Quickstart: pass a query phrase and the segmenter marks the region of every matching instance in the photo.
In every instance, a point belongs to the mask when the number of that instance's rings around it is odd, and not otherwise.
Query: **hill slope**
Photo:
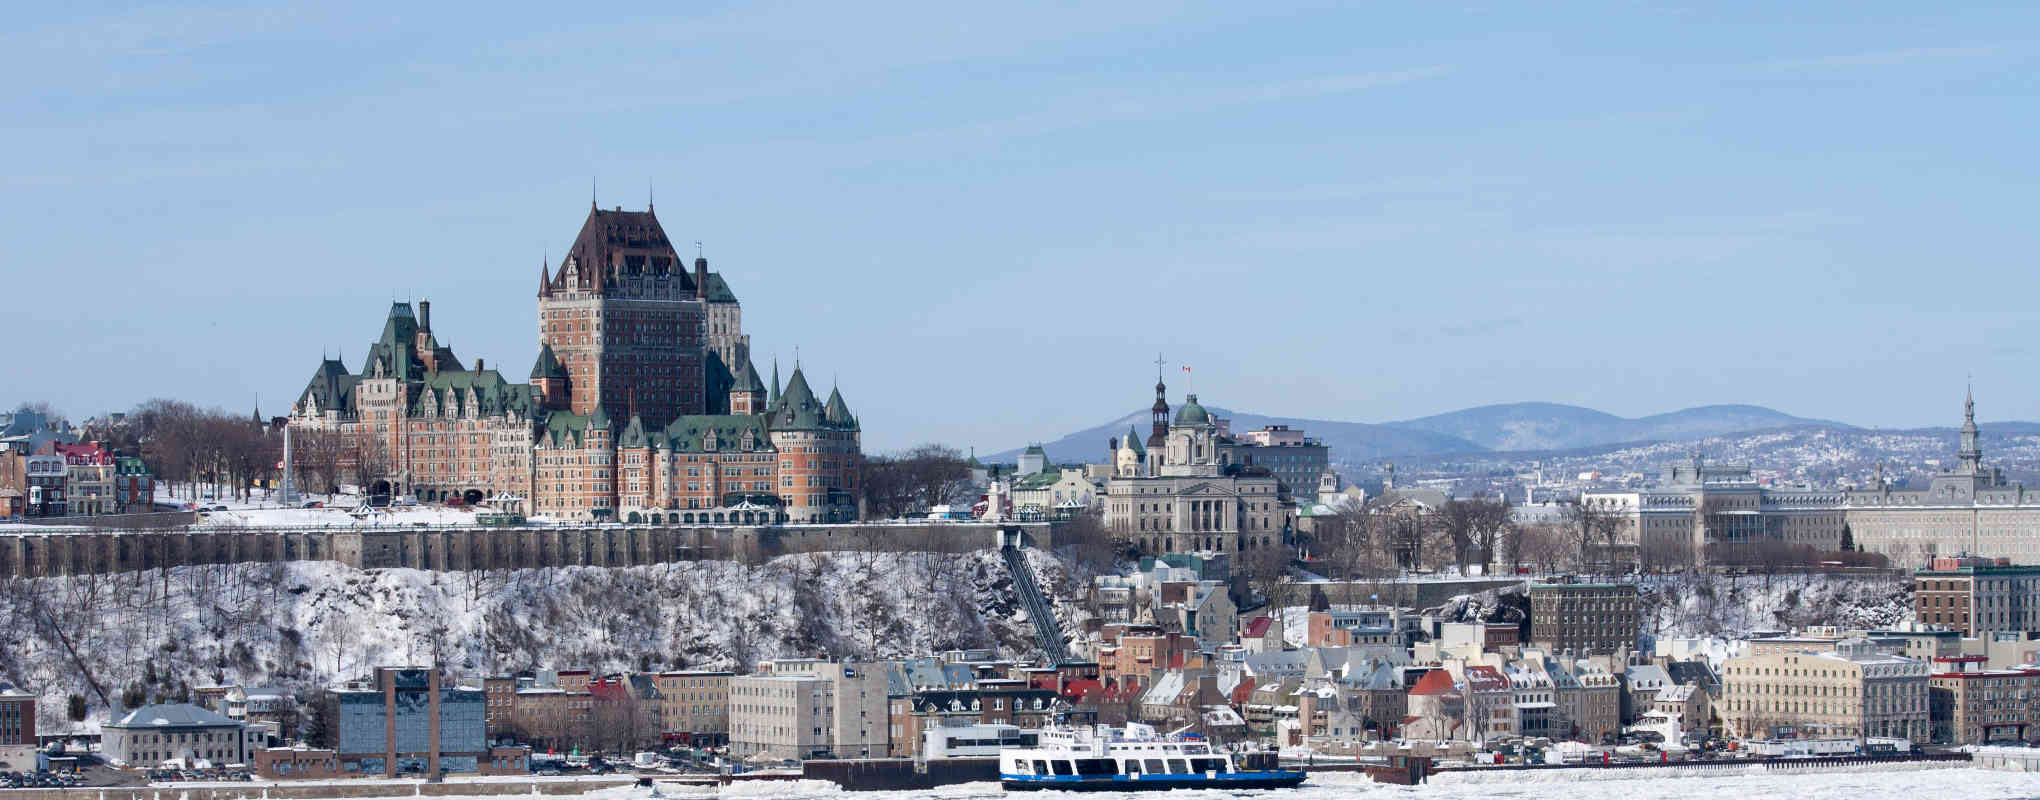
[[[1853,427],[1830,421],[1802,418],[1754,405],[1721,405],[1705,406],[1631,419],[1583,407],[1552,403],[1528,402],[1477,407],[1410,420],[1386,423],[1387,427],[1442,435],[1465,440],[1487,450],[1506,451],[1561,450],[1631,442],[1701,438],[1743,432],[1809,425],[1848,429]]]
[[[1254,430],[1267,425],[1286,425],[1303,430],[1330,446],[1333,459],[1342,462],[1367,461],[1395,455],[1478,452],[1487,448],[1447,434],[1371,424],[1258,415],[1207,406],[1212,413],[1231,420],[1234,431]],[[1131,426],[1144,437],[1150,429],[1149,412],[1143,409],[1110,422],[1075,432],[1041,444],[1051,459],[1059,463],[1100,462],[1105,458],[1108,440],[1124,436]],[[1016,459],[1021,447],[981,456],[983,461],[1010,463]]]

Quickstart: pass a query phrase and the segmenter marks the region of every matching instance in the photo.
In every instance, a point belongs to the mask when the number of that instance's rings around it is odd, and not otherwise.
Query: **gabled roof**
[[[1456,689],[1451,674],[1445,669],[1433,669],[1423,675],[1418,682],[1410,687],[1409,694],[1414,695],[1441,695],[1453,693]]]
[[[241,726],[242,723],[206,709],[191,704],[177,703],[144,705],[128,712],[115,721],[107,723],[102,727],[129,728],[221,726]]]

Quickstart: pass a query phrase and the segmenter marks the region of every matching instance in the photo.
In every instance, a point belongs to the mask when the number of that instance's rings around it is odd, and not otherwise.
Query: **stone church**
[[[1171,419],[1164,381],[1157,380],[1150,430],[1144,440],[1135,427],[1107,444],[1113,473],[1107,482],[1104,521],[1107,528],[1149,554],[1196,552],[1237,552],[1287,546],[1293,526],[1295,502],[1271,471],[1239,457],[1241,445],[1232,435],[1228,421],[1211,415],[1192,393]]]

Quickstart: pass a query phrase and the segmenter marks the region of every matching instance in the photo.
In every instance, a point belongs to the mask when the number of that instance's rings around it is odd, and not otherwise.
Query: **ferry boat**
[[[1306,779],[1304,771],[1280,769],[1275,752],[1228,753],[1216,749],[1200,737],[1180,733],[1158,734],[1152,726],[1134,723],[1119,729],[1108,727],[1042,730],[1035,746],[1002,748],[999,753],[1001,784],[1009,791],[1044,790],[1098,791],[1165,790],[1199,788],[1226,789],[1294,788]]]

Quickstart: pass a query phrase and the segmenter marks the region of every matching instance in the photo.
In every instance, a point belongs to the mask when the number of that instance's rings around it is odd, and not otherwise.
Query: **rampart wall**
[[[1055,541],[1051,523],[876,523],[866,524],[754,526],[589,525],[581,526],[362,528],[293,528],[191,527],[175,529],[46,529],[0,530],[0,577],[37,577],[114,573],[176,566],[297,561],[332,561],[363,569],[398,568],[457,571],[576,566],[617,567],[701,560],[731,560],[755,563],[784,555],[808,552],[958,552],[993,547],[1014,536],[1024,537],[1032,547],[1053,548]]]

